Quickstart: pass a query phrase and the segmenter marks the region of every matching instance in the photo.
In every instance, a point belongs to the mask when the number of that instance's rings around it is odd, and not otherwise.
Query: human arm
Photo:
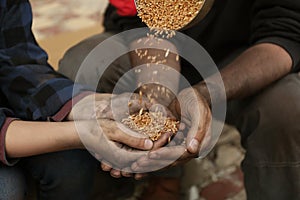
[[[155,82],[162,84],[166,87],[170,87],[169,89],[172,93],[169,92],[169,97],[166,97],[167,94],[161,95],[162,90],[153,92],[157,94],[157,98],[152,95],[152,98],[160,99],[158,102],[165,104],[169,103],[177,92],[178,88],[178,80],[179,74],[175,74],[173,71],[169,71],[165,67],[162,71],[163,65],[170,67],[177,71],[180,71],[179,59],[176,59],[177,55],[177,50],[174,44],[167,40],[159,39],[159,42],[153,38],[147,36],[149,33],[146,29],[137,31],[133,34],[126,34],[125,39],[126,45],[128,45],[131,51],[130,54],[131,65],[136,68],[137,73],[136,74],[137,80],[136,84],[145,96],[149,96],[151,89],[156,90],[158,85]],[[110,0],[104,16],[104,26],[107,32],[120,32],[136,28],[145,27],[146,26],[137,15],[134,1],[130,0]],[[147,89],[140,87],[140,86],[148,82]],[[143,57],[137,51],[142,51]],[[169,50],[167,54],[167,49]]]
[[[118,116],[127,114],[121,113],[127,110],[116,108],[116,114],[110,108],[111,101],[102,101],[106,99],[111,99],[118,104],[127,106],[129,95],[127,94],[118,95],[104,94],[92,94],[80,100],[75,106],[75,110],[79,112],[81,118],[93,114],[89,111],[93,111],[94,96],[101,100],[97,103],[105,102],[105,110],[97,110],[97,116],[81,119],[73,119],[76,121],[54,122],[28,121],[22,121],[16,118],[12,111],[4,107],[0,109],[0,125],[1,129],[0,138],[0,157],[2,162],[8,165],[12,165],[16,162],[16,158],[69,149],[82,148],[93,149],[94,155],[97,158],[108,156],[107,160],[118,166],[115,162],[117,157],[124,157],[123,162],[126,157],[133,159],[134,156],[146,152],[138,151],[129,155],[127,149],[121,149],[116,143],[126,145],[138,150],[148,150],[152,148],[152,141],[142,136],[127,129],[122,129],[122,125],[112,119],[114,114]],[[132,109],[140,109],[141,105],[140,106],[137,99],[132,99]],[[57,120],[61,120],[60,115],[64,111],[61,111],[52,118]],[[114,152],[113,156],[108,152]],[[71,108],[71,105],[63,105],[66,106]],[[5,106],[4,101],[1,105]],[[87,107],[87,111],[83,110]]]
[[[220,71],[225,88],[227,100],[240,99],[254,94],[265,87],[289,73],[292,68],[292,60],[288,52],[278,45],[269,43],[262,43],[251,47],[244,52],[232,62]],[[209,104],[211,104],[211,98],[216,103],[222,99],[218,98],[220,91],[220,84],[214,76],[212,76],[206,80],[212,89],[210,95],[209,93],[206,84],[202,82],[194,86],[197,90],[206,99]]]
[[[135,51],[131,51],[130,56],[132,67],[135,68],[137,84],[138,89],[146,96],[150,99],[152,99],[161,104],[168,107],[171,102],[176,96],[179,87],[180,73],[180,67],[179,58],[176,46],[168,40],[156,37],[149,36],[136,39],[130,43],[130,48]]]
[[[84,147],[81,142],[76,130],[75,124],[72,122],[43,122],[29,121],[13,120],[9,125],[7,129],[5,139],[5,143],[6,155],[11,158],[18,158],[41,154],[58,151],[73,149],[83,149]]]
[[[207,80],[212,88],[212,93],[209,92],[204,82],[193,86],[197,95],[192,95],[191,88],[180,91],[178,101],[173,102],[175,105],[174,110],[180,114],[181,111],[184,116],[190,116],[187,120],[191,123],[186,142],[187,146],[183,145],[180,145],[172,147],[165,147],[149,154],[149,160],[141,159],[133,165],[134,171],[147,171],[154,167],[161,168],[171,165],[172,166],[185,163],[191,159],[200,155],[199,153],[205,135],[209,135],[209,128],[211,121],[211,116],[208,108],[211,106],[211,99],[213,99],[215,105],[220,102],[221,87],[217,83],[215,77],[212,77]],[[260,44],[251,48],[250,48],[220,72],[224,82],[227,98],[232,99],[240,98],[251,95],[289,72],[291,68],[291,59],[288,53],[281,48],[272,44]],[[263,63],[265,67],[263,71],[260,69]],[[188,115],[194,113],[199,115]],[[265,72],[269,72],[267,77]],[[206,110],[206,112],[201,112],[201,110]],[[184,99],[179,98],[183,95]],[[182,109],[180,112],[179,105]],[[241,76],[237,76],[238,72]],[[195,108],[199,108],[198,112]],[[274,60],[277,56],[279,58]],[[260,59],[255,58],[260,57]]]
[[[223,69],[221,73],[224,83],[217,81],[215,76],[210,77],[205,81],[209,84],[211,91],[210,95],[204,82],[193,86],[203,98],[206,99],[206,103],[211,104],[211,98],[214,103],[225,101],[221,94],[222,86],[224,84],[228,100],[243,98],[254,94],[262,90],[269,85],[292,71],[296,70],[299,63],[299,7],[299,3],[294,1],[282,2],[272,1],[257,1],[254,15],[257,19],[253,21],[252,45],[237,58]],[[282,17],[277,11],[284,11]],[[273,15],[266,16],[265,13],[272,13]],[[166,154],[160,158],[167,159]],[[197,143],[201,145],[201,141]],[[260,3],[260,9],[258,5]]]
[[[74,97],[87,90],[81,85],[76,85],[70,80],[56,72],[47,62],[47,55],[38,45],[31,31],[32,15],[30,5],[28,1],[14,1],[10,3],[1,4],[1,12],[0,19],[1,25],[0,40],[0,88],[4,98],[9,100],[7,105],[14,111],[15,116],[27,120],[45,120],[50,118],[55,114],[69,101]]]
[[[300,38],[299,39],[300,29],[300,2],[290,0],[283,2],[279,1],[257,0],[253,3],[252,13],[251,32],[251,37],[249,41],[252,45],[237,58],[222,70],[221,73],[224,82],[227,98],[228,100],[233,99],[242,98],[253,94],[292,71],[296,71],[299,64]],[[214,76],[210,79],[214,82]]]
[[[124,132],[118,128],[116,122],[109,120],[89,121],[71,122],[38,122],[14,120],[8,125],[5,136],[5,146],[6,156],[10,158],[18,158],[35,155],[58,151],[72,149],[82,149],[86,148],[91,151],[97,154],[99,158],[104,158],[115,165],[115,167],[122,167],[142,155],[146,155],[146,151],[140,151],[130,154],[125,150],[116,145],[115,142],[121,142],[126,145],[129,145],[135,148],[143,150],[149,150],[152,146],[152,142],[143,137],[139,137],[132,132],[128,131]]]
[[[39,120],[43,121],[47,120],[61,121],[70,110],[73,100],[80,96],[87,90],[84,86],[75,84],[65,77],[55,72],[47,62],[47,55],[37,44],[31,32],[31,19],[32,19],[30,7],[28,1],[16,1],[6,4],[1,4],[1,20],[0,65],[0,70],[1,94],[7,101],[7,105],[14,114],[12,116],[26,120]],[[28,152],[37,153],[47,151],[48,148],[44,149],[39,149],[40,145]],[[16,132],[9,131],[9,142],[19,141],[21,140],[14,140]],[[4,141],[7,131],[1,135],[1,147],[3,147]],[[113,141],[126,143],[124,137],[120,141],[116,137]],[[15,121],[10,125],[14,128],[14,125],[20,123]],[[10,145],[9,150],[11,153],[12,147],[17,147],[14,145]],[[60,146],[55,146],[54,149],[60,149]],[[20,130],[18,125],[14,130]],[[30,123],[25,125],[31,127]],[[25,132],[25,137],[29,132]],[[131,145],[135,148],[135,143]],[[2,120],[6,121],[5,116]],[[40,131],[38,128],[36,131]]]
[[[75,86],[74,83],[63,76],[55,72],[47,62],[47,55],[38,45],[31,31],[32,15],[30,5],[28,1],[14,1],[8,2],[4,1],[0,6],[0,21],[1,25],[0,39],[0,98],[1,102],[0,117],[1,139],[1,148],[0,153],[2,162],[8,165],[14,164],[6,159],[5,148],[5,143],[6,131],[12,121],[17,118],[28,120],[50,120],[59,121],[63,120],[67,113],[69,112],[72,105],[72,97],[76,97],[73,101],[87,94],[80,93],[85,89],[81,86]]]

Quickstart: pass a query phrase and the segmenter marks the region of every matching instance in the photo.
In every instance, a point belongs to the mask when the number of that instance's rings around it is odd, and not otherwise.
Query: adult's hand
[[[185,123],[188,129],[187,134],[185,137],[185,142],[178,144],[168,145],[167,147],[163,147],[149,153],[149,155],[141,158],[131,166],[134,172],[143,173],[185,163],[191,159],[199,156],[200,147],[202,150],[210,138],[210,131],[212,119],[210,109],[206,101],[194,88],[188,88],[181,91],[177,97],[170,106],[170,110],[181,119],[181,122]]]
[[[109,171],[112,176],[116,178],[119,178],[123,176],[127,177],[131,177],[133,176],[133,172],[130,167],[129,167],[125,169],[117,169],[113,168],[111,164],[104,160],[101,164],[102,169],[105,171]],[[169,143],[171,138],[173,137],[173,133],[171,132],[166,132],[156,141],[153,144],[151,151],[158,149],[164,146]],[[163,115],[175,119],[174,115],[172,114],[170,110],[162,105],[158,104],[155,104],[151,106],[149,110],[155,112],[159,111],[163,113]],[[180,124],[179,126],[178,124],[179,131],[176,135],[176,138],[171,142],[178,141],[182,141],[183,139],[183,133],[180,131],[183,131],[185,127],[184,124]],[[128,151],[135,151],[137,150],[131,148],[131,147],[126,146],[122,146],[122,148],[126,149]]]
[[[114,168],[111,163],[108,162],[110,161],[102,160],[101,165],[102,170],[105,171],[110,172],[111,176],[116,177],[114,178],[129,177],[133,177],[133,176],[137,177],[141,174],[134,174],[133,169],[132,171],[131,166],[127,166],[126,168]],[[170,133],[166,133],[160,137],[157,141],[153,142],[153,146],[151,150],[154,150],[162,147],[166,145],[171,137],[172,137],[172,134]],[[137,150],[125,145],[116,144],[116,145],[125,150],[129,152],[136,152]],[[146,176],[146,174],[143,174],[143,176]],[[138,179],[140,178],[135,178]]]
[[[181,118],[181,122],[185,123],[188,127],[188,131],[186,139],[186,147],[188,152],[197,156],[199,152],[202,142],[203,144],[204,137],[207,141],[210,137],[210,131],[212,119],[211,111],[207,102],[205,98],[195,89],[191,87],[183,90],[179,93],[178,98],[174,100],[170,106],[170,110],[179,118]]]

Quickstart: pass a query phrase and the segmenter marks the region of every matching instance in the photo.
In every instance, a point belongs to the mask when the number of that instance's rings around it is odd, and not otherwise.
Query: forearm
[[[46,153],[58,151],[70,149],[83,148],[76,130],[75,123],[73,122],[39,122],[17,121],[13,121],[9,126],[6,133],[5,141],[6,153],[8,157],[15,158],[28,156]]]
[[[136,68],[137,86],[141,88],[138,89],[144,93],[147,96],[154,99],[160,103],[168,105],[175,96],[178,91],[179,80],[180,76],[180,65],[176,47],[170,42],[166,40],[148,37],[146,37],[137,40],[131,43],[131,47],[136,50],[130,53],[132,66]]]
[[[224,83],[227,100],[236,99],[240,99],[252,95],[290,72],[292,64],[291,56],[282,48],[276,45],[267,43],[255,45],[244,52],[232,62],[220,71]],[[211,85],[210,95],[204,81],[194,86],[208,101],[210,104],[211,98],[214,101],[219,101],[220,89],[221,82],[213,75],[206,80],[209,85]]]

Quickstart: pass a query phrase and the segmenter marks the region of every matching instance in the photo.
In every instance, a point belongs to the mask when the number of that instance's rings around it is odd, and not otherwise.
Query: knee
[[[298,160],[300,156],[298,156],[299,152],[297,147],[300,142],[300,137],[299,133],[300,127],[298,121],[300,117],[300,103],[299,105],[300,97],[300,79],[298,74],[292,74],[277,82],[263,91],[256,97],[252,101],[242,114],[238,124],[238,127],[242,135],[242,141],[247,150],[252,157],[260,157],[260,160],[270,160],[270,157],[274,158],[274,161],[278,161],[288,153],[291,160]]]
[[[20,200],[24,199],[25,195],[25,179],[23,174],[20,170],[13,167],[2,167],[1,165],[0,172],[0,194],[1,200],[9,200],[13,199],[16,200]]]
[[[42,197],[46,197],[52,196],[53,198],[57,196],[62,197],[58,199],[68,198],[71,195],[77,198],[81,197],[83,195],[87,195],[90,193],[96,172],[99,171],[99,164],[97,160],[88,152],[84,150],[69,150],[71,151],[66,151],[48,154],[39,156],[27,161],[32,167],[31,172],[34,177],[39,183],[39,187],[40,193]]]
[[[77,73],[82,63],[91,51],[100,43],[112,35],[112,33],[105,32],[105,33],[98,34],[88,38],[82,41],[68,49],[59,62],[59,66],[58,71],[63,74],[69,78],[75,81]]]
[[[107,32],[99,34],[84,40],[76,45],[72,47],[65,53],[63,57],[59,62],[59,67],[58,71],[66,76],[71,79],[82,84],[86,84],[91,86],[99,92],[111,93],[115,90],[115,85],[118,83],[117,93],[120,89],[123,92],[128,91],[128,86],[135,86],[134,74],[132,72],[126,73],[132,68],[128,54],[121,55],[108,66],[105,66],[103,63],[106,58],[99,56],[101,54],[89,54],[96,46],[105,40],[112,36],[112,33]],[[119,44],[111,47],[112,54],[114,51],[114,49],[119,47],[118,45],[123,45],[122,43],[118,42],[116,43]],[[83,66],[83,60],[85,64]]]

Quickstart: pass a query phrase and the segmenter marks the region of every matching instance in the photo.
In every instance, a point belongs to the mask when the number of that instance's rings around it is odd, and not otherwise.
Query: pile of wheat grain
[[[204,0],[136,0],[136,4],[138,15],[142,20],[149,28],[162,30],[177,30],[182,28],[188,24],[198,13],[203,6]]]
[[[169,133],[175,134],[178,130],[178,128],[179,122],[163,115],[163,113],[159,111],[153,112],[144,111],[142,108],[139,113],[130,115],[129,117],[122,120],[123,125],[124,124],[133,130],[145,135],[147,135],[152,141],[156,141],[157,140],[164,134],[168,132]]]

